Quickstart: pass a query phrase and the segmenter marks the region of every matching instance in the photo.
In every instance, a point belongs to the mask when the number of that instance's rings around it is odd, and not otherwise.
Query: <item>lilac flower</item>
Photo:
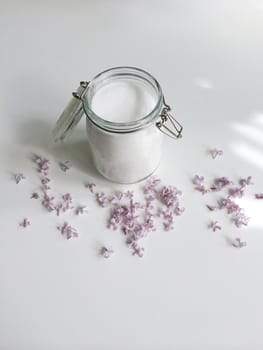
[[[145,213],[147,214],[151,214],[151,213],[154,208],[153,201],[154,201],[154,197],[148,197],[144,200],[146,200],[145,209]]]
[[[21,173],[17,173],[19,174],[14,174],[14,176],[13,176],[16,183],[17,184],[19,184],[21,180],[23,180],[27,178]]]
[[[110,204],[117,204],[123,199],[124,195],[124,193],[120,191],[119,191],[115,193],[111,199],[108,200],[112,203]]]
[[[38,171],[42,174],[46,176],[46,174],[47,176],[50,168],[50,161],[47,159],[36,155],[34,160],[38,167]]]
[[[54,210],[55,210],[54,197],[49,195],[47,192],[44,192],[44,196],[42,201],[42,205],[50,212]]]
[[[263,199],[263,193],[256,193],[255,196],[256,199]]]
[[[168,208],[164,209],[162,209],[159,214],[159,216],[163,218],[163,226],[166,231],[172,230],[174,228],[173,226],[174,218],[173,220],[173,215],[172,211]]]
[[[214,180],[214,184],[210,187],[211,190],[215,192],[220,191],[224,188],[234,183],[231,181],[226,177],[221,177],[219,178],[218,178]]]
[[[245,241],[243,241],[238,237],[236,238],[232,241],[231,245],[236,248],[241,248],[247,246],[247,242]]]
[[[200,192],[204,195],[205,194],[210,191],[204,186],[204,178],[203,176],[195,175],[195,176],[192,182],[196,186],[195,189],[196,190]]]
[[[153,214],[152,216],[151,214],[147,216],[144,223],[142,225],[142,230],[145,232],[151,232],[156,230],[154,223],[154,219]]]
[[[85,187],[89,189],[91,193],[94,193],[94,189],[96,186],[96,184],[92,183],[89,183],[85,184]]]
[[[234,188],[230,188],[229,191],[229,195],[230,197],[239,198],[243,197],[244,193],[244,187],[236,187]]]
[[[111,248],[113,247],[106,248],[108,247],[102,247],[101,250],[101,252],[100,252],[103,257],[107,259],[111,257],[114,252],[115,251]]]
[[[208,211],[213,211],[217,209],[217,207],[216,206],[206,205],[206,207],[210,210]]]
[[[20,226],[24,228],[25,228],[30,225],[30,222],[28,218],[24,218],[23,221],[18,225]]]
[[[161,180],[159,178],[155,177],[151,177],[146,183],[144,187],[144,193],[147,194],[151,193],[156,191],[157,186],[161,183]]]
[[[67,211],[74,208],[74,206],[72,204],[72,197],[69,193],[65,193],[67,194],[62,195],[62,202],[59,203],[55,205],[54,209],[56,210],[57,216],[59,216],[61,212],[65,213]]]
[[[79,215],[81,215],[85,213],[86,212],[87,214],[86,206],[78,206],[76,210],[76,214]]]
[[[139,257],[143,257],[144,253],[144,247],[140,246],[139,245],[137,242],[133,242],[131,245],[132,250],[133,248],[133,254],[131,255],[137,255]]]
[[[79,236],[79,234],[77,230],[71,226],[66,222],[61,226],[58,226],[57,228],[61,233],[64,236],[68,239],[75,238]]]
[[[223,155],[223,151],[219,149],[213,148],[215,149],[211,149],[210,152],[211,155],[213,159],[214,159],[219,156],[222,156]]]
[[[241,209],[239,205],[233,201],[228,198],[227,199],[223,198],[218,202],[219,208],[220,209],[226,208],[228,214],[230,214],[240,212]]]
[[[243,226],[247,226],[250,219],[250,218],[245,216],[244,212],[242,210],[238,212],[233,216],[234,225],[235,224],[237,228],[239,228]]]
[[[63,172],[67,172],[72,166],[70,162],[67,160],[63,162],[59,162],[59,166],[60,168]]]
[[[174,212],[176,216],[180,216],[184,213],[185,209],[185,208],[177,206],[176,206],[174,210]]]
[[[99,206],[104,207],[105,207],[109,204],[109,200],[105,194],[104,192],[100,192],[102,193],[97,193],[96,196],[97,201],[99,205]]]
[[[124,191],[124,196],[129,199],[133,199],[134,195],[134,191],[129,191],[129,190],[125,192]]]
[[[175,208],[178,204],[178,195],[179,197],[182,193],[176,187],[170,186],[168,187],[164,186],[159,193],[159,197],[161,202],[169,208]]]
[[[245,187],[249,185],[253,185],[252,178],[252,176],[248,176],[247,178],[242,179],[241,178],[239,182],[242,187]]]
[[[193,184],[197,186],[199,186],[203,185],[204,180],[204,176],[195,175],[194,179],[193,180]]]
[[[31,199],[38,199],[39,198],[39,194],[35,192],[31,195]]]
[[[216,230],[220,230],[222,229],[220,225],[219,225],[217,221],[212,221],[209,225],[209,229],[210,227],[213,231],[214,232],[218,231]]]

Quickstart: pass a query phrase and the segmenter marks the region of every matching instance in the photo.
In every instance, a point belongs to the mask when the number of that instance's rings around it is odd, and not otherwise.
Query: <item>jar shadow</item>
[[[94,165],[92,154],[86,133],[85,126],[82,125],[72,133],[64,143],[59,142],[55,143],[52,135],[53,125],[47,123],[42,120],[28,120],[27,122],[18,126],[17,133],[17,140],[22,145],[31,148],[33,152],[37,153],[46,157],[51,156],[56,162],[68,160],[72,165],[75,168],[91,177],[98,179],[103,179],[96,169]]]

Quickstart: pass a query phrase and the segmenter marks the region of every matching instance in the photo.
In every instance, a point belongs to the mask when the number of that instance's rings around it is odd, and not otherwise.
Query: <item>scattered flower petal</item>
[[[91,193],[94,193],[94,189],[96,186],[96,184],[92,183],[89,183],[85,184],[85,187],[89,189]]]
[[[39,194],[36,192],[35,192],[31,195],[31,199],[39,199]]]
[[[216,206],[206,205],[206,207],[210,210],[208,211],[213,211],[217,209],[217,207]]]
[[[100,192],[102,193],[97,193],[96,196],[97,201],[99,205],[99,206],[104,207],[105,207],[109,204],[109,200],[107,196],[106,196],[104,192]]]
[[[76,214],[79,215],[81,215],[88,212],[86,208],[86,206],[78,206],[76,210]]]
[[[114,254],[114,249],[113,251],[112,247],[106,248],[108,247],[102,247],[101,250],[101,254],[104,258],[108,259],[109,258]]]
[[[140,246],[139,246],[137,242],[133,242],[131,245],[132,250],[133,248],[133,254],[131,255],[137,255],[139,257],[143,257],[144,253],[144,247]]]
[[[203,194],[205,194],[209,192],[209,191],[204,185],[204,176],[195,175],[195,176],[192,181],[195,186],[196,186],[195,189],[196,190],[202,193]]]
[[[75,238],[79,237],[79,234],[77,230],[71,226],[66,222],[61,226],[58,226],[57,228],[61,233],[64,236],[68,239]]]
[[[247,242],[245,241],[243,241],[238,237],[234,239],[231,244],[232,244],[233,247],[237,248],[241,248],[247,246]]]
[[[30,225],[30,222],[28,218],[24,218],[23,221],[18,225],[20,226],[24,228],[25,228]]]
[[[256,193],[255,196],[256,199],[263,199],[263,193]]]
[[[219,156],[222,156],[223,155],[223,151],[219,149],[213,148],[215,149],[211,149],[210,152],[211,155],[213,159],[214,159]]]
[[[209,225],[209,229],[210,227],[213,231],[214,232],[218,231],[216,230],[220,230],[222,229],[220,225],[219,225],[217,221],[212,221]]]
[[[67,172],[72,166],[70,162],[67,160],[63,162],[59,162],[59,166],[60,168],[63,172]]]
[[[161,180],[158,178],[154,176],[150,178],[146,183],[144,187],[144,193],[147,194],[151,193],[156,191],[157,186],[161,183]]]
[[[17,185],[18,184],[22,181],[20,180],[23,180],[27,178],[21,173],[17,173],[19,174],[14,174],[14,179]]]
[[[244,187],[233,187],[235,188],[230,188],[229,191],[229,196],[235,198],[239,198],[243,197],[244,193]]]
[[[248,176],[247,178],[242,179],[241,178],[239,182],[242,187],[245,187],[249,185],[253,185],[252,178],[252,176]]]

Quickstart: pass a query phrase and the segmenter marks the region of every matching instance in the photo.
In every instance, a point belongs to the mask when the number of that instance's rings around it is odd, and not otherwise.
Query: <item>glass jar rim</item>
[[[162,109],[164,103],[164,99],[161,87],[156,78],[146,71],[142,69],[130,66],[119,66],[121,67],[116,67],[105,70],[94,77],[89,83],[86,90],[82,100],[83,104],[83,108],[87,118],[98,127],[107,131],[122,133],[125,132],[130,132],[146,127],[157,119]],[[135,78],[143,80],[154,88],[156,92],[156,103],[152,110],[146,115],[139,119],[133,121],[122,123],[118,122],[114,122],[104,119],[98,115],[92,110],[90,101],[89,100],[90,94],[95,85],[103,80],[112,77],[118,78],[119,77],[123,77],[125,76],[136,79]]]

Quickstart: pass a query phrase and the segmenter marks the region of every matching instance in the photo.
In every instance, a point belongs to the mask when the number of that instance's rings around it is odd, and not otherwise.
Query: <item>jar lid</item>
[[[82,102],[82,98],[85,93],[89,83],[85,81],[82,81],[77,91],[72,93],[73,97],[59,118],[53,131],[53,136],[55,141],[63,141],[72,131],[76,127],[84,113]]]

